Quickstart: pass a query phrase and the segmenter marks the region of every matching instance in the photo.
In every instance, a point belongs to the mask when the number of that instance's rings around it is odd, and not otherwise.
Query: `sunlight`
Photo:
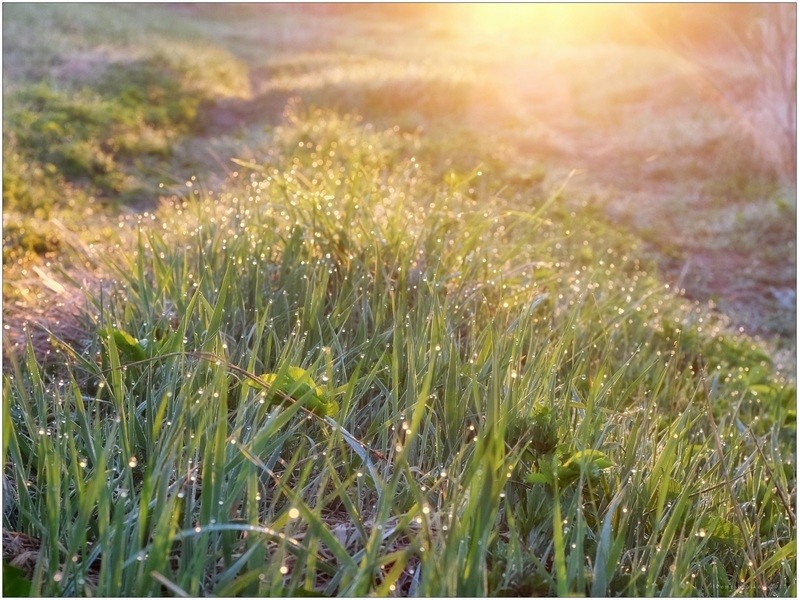
[[[480,37],[511,36],[512,41],[520,41],[515,36],[522,36],[526,41],[571,42],[584,41],[616,33],[618,28],[629,27],[629,9],[619,5],[573,4],[475,4],[461,6],[465,19],[457,24],[467,30],[469,35],[475,35]]]

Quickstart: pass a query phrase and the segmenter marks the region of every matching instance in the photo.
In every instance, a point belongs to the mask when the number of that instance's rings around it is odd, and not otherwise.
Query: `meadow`
[[[763,77],[768,47],[752,43],[750,55],[674,43],[719,20],[716,14],[682,24],[684,36],[643,38],[639,27],[610,37],[588,12],[504,13],[495,7],[420,6],[6,4],[3,8],[3,594],[29,596],[796,596],[795,158],[771,113],[748,113],[750,106],[790,105],[774,78]],[[772,16],[735,12],[774,34],[784,25]]]

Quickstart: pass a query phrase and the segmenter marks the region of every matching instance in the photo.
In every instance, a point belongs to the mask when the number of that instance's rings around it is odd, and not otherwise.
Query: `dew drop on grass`
[[[288,512],[288,515],[290,519],[297,519],[300,515],[300,511],[296,508],[292,507]]]

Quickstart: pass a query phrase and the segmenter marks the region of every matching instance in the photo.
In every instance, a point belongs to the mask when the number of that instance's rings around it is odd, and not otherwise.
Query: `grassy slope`
[[[206,103],[221,97],[240,97],[249,93],[245,67],[229,54],[215,47],[198,48],[190,28],[177,36],[157,14],[130,5],[82,7],[73,5],[17,5],[5,7],[4,13],[8,26],[4,28],[4,142],[3,147],[4,267],[16,285],[4,287],[4,298],[28,304],[37,292],[25,285],[26,268],[58,255],[59,248],[68,244],[61,223],[69,230],[80,231],[85,242],[105,240],[114,221],[107,218],[127,206],[138,204],[152,205],[164,184],[173,184],[176,173],[167,166],[179,139],[200,128],[198,116]]]
[[[543,195],[538,178],[523,174],[502,155],[441,127],[424,133],[372,125],[331,112],[294,108],[285,124],[269,131],[268,148],[249,148],[250,159],[217,191],[189,190],[151,215],[127,216],[118,251],[87,259],[113,282],[111,290],[89,296],[91,326],[85,345],[59,348],[57,364],[44,367],[31,352],[10,363],[4,387],[7,456],[4,527],[42,540],[32,584],[42,594],[283,594],[314,590],[339,595],[389,594],[462,595],[554,593],[704,595],[795,594],[795,387],[775,374],[768,356],[746,337],[730,335],[703,309],[683,305],[654,275],[634,239],[605,224],[596,210],[563,194]],[[414,82],[434,100],[442,87],[465,85],[433,69],[421,74],[397,62],[383,83],[374,81],[376,59],[339,59],[363,89],[342,100],[345,109],[368,109],[422,122],[447,108],[428,103],[429,114],[415,112],[413,98],[396,97],[378,109],[374,99]],[[303,366],[338,406],[327,421],[304,412],[297,402],[276,406],[272,394],[244,384],[248,375],[282,372],[289,366]],[[308,98],[323,105],[341,99],[333,79]],[[275,86],[292,63],[280,58],[263,76]],[[297,59],[301,70],[336,70],[308,54]],[[249,108],[232,111],[246,121]]]

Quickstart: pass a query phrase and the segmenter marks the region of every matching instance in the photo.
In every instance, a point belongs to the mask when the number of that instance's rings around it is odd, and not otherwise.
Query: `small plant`
[[[554,455],[549,454],[541,457],[538,462],[538,471],[530,474],[525,478],[528,484],[544,484],[556,489],[563,489],[567,486],[582,478],[585,482],[597,482],[603,470],[610,468],[613,464],[604,453],[597,450],[586,450],[576,452],[565,458],[556,459]]]
[[[339,409],[337,402],[331,398],[329,393],[315,383],[308,372],[301,368],[291,366],[280,372],[262,375],[258,378],[245,378],[245,384],[264,391],[261,392],[269,403],[278,404],[284,402],[287,397],[293,401],[301,404],[313,412],[329,416],[335,415]]]
[[[552,411],[549,407],[542,406],[537,409],[530,418],[529,423],[530,448],[539,456],[545,455],[550,453],[556,449],[559,441],[558,434],[558,426]]]

